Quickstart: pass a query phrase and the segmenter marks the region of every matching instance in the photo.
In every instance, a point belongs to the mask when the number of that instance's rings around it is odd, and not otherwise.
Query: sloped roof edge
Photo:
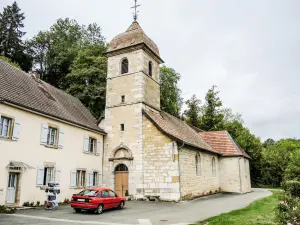
[[[215,151],[208,149],[202,148],[194,144],[184,140],[181,138],[177,137],[173,135],[169,132],[161,127],[147,112],[144,108],[142,111],[143,115],[148,119],[156,126],[159,131],[166,135],[173,140],[178,141],[176,142],[181,142],[188,146],[198,149],[210,152],[218,155],[222,155],[222,154],[216,151]],[[208,145],[207,142],[206,144]]]

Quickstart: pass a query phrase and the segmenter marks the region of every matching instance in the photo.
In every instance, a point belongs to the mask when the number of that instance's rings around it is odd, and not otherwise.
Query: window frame
[[[45,165],[44,170],[43,185],[45,186],[49,186],[48,185],[49,182],[53,182],[55,179],[55,168],[50,166],[46,166]],[[50,170],[51,171],[50,176],[50,181],[49,179],[47,183],[48,170]]]
[[[153,64],[151,60],[148,62],[148,74],[151,78],[153,75]]]
[[[126,124],[122,123],[120,125],[120,131],[123,132],[125,131],[125,125]]]
[[[120,73],[121,75],[129,73],[129,61],[127,57],[126,57],[121,60],[121,64]],[[126,62],[127,60],[127,65],[125,65],[124,62]],[[124,68],[123,65],[124,64],[124,66],[128,66]]]
[[[46,145],[50,147],[54,147],[57,148],[58,146],[59,133],[59,129],[57,127],[49,125],[48,127],[47,140]],[[54,140],[53,144],[50,142],[51,136],[52,135],[53,138],[54,136]],[[51,130],[52,131],[55,131],[55,135],[51,134]]]
[[[76,169],[76,188],[85,188],[86,186],[86,182],[87,170],[85,169]],[[84,177],[83,175],[84,173]]]
[[[98,186],[99,182],[98,180],[99,174],[97,171],[93,171],[93,187],[94,187]]]
[[[93,137],[90,137],[89,135],[89,142],[88,153],[93,154],[95,154],[97,150],[97,139]],[[93,141],[94,145],[93,143],[93,151],[91,151],[91,146]]]
[[[4,115],[1,115],[0,118],[0,138],[7,139],[11,139],[12,137],[14,122],[14,118]],[[9,122],[7,126],[8,126],[7,129],[7,134],[6,136],[2,135],[2,133],[4,130],[4,126],[2,120],[2,118],[4,122],[5,119]]]

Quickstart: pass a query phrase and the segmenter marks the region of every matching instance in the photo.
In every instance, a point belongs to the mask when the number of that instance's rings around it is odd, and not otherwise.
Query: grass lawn
[[[199,222],[198,225],[277,225],[276,221],[275,210],[277,206],[278,202],[277,198],[279,191],[273,190],[272,189],[273,195],[256,201],[251,204],[247,207],[242,209],[233,211],[228,213],[225,213],[215,217],[210,218],[204,221]]]

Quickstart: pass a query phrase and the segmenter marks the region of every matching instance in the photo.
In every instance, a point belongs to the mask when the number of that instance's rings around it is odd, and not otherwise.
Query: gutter
[[[107,135],[108,134],[104,131],[97,130],[80,124],[75,122],[70,121],[57,117],[51,115],[37,110],[32,109],[23,105],[14,103],[6,100],[0,99],[0,103],[17,108],[31,113],[45,117],[51,119],[64,123],[70,125],[80,128],[90,131],[98,133],[103,135]]]

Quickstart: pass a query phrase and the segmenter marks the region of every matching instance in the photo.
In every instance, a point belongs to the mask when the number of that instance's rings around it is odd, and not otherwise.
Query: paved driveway
[[[188,224],[237,209],[245,207],[255,200],[271,195],[269,191],[265,189],[253,189],[253,192],[244,195],[232,194],[224,194],[203,198],[199,198],[192,201],[176,203],[158,202],[152,202],[130,201],[123,210],[113,210],[107,211],[100,215],[97,215],[89,212],[76,214],[69,206],[60,206],[58,210],[54,211],[47,211],[42,209],[28,210],[24,210],[12,215],[0,215],[0,225],[6,225],[10,224],[19,225],[29,225],[34,224],[49,225],[60,224],[65,225],[69,224],[76,225],[92,224],[109,225],[122,225],[127,224],[134,225],[138,224],[147,225],[156,224],[160,225],[181,224]]]

